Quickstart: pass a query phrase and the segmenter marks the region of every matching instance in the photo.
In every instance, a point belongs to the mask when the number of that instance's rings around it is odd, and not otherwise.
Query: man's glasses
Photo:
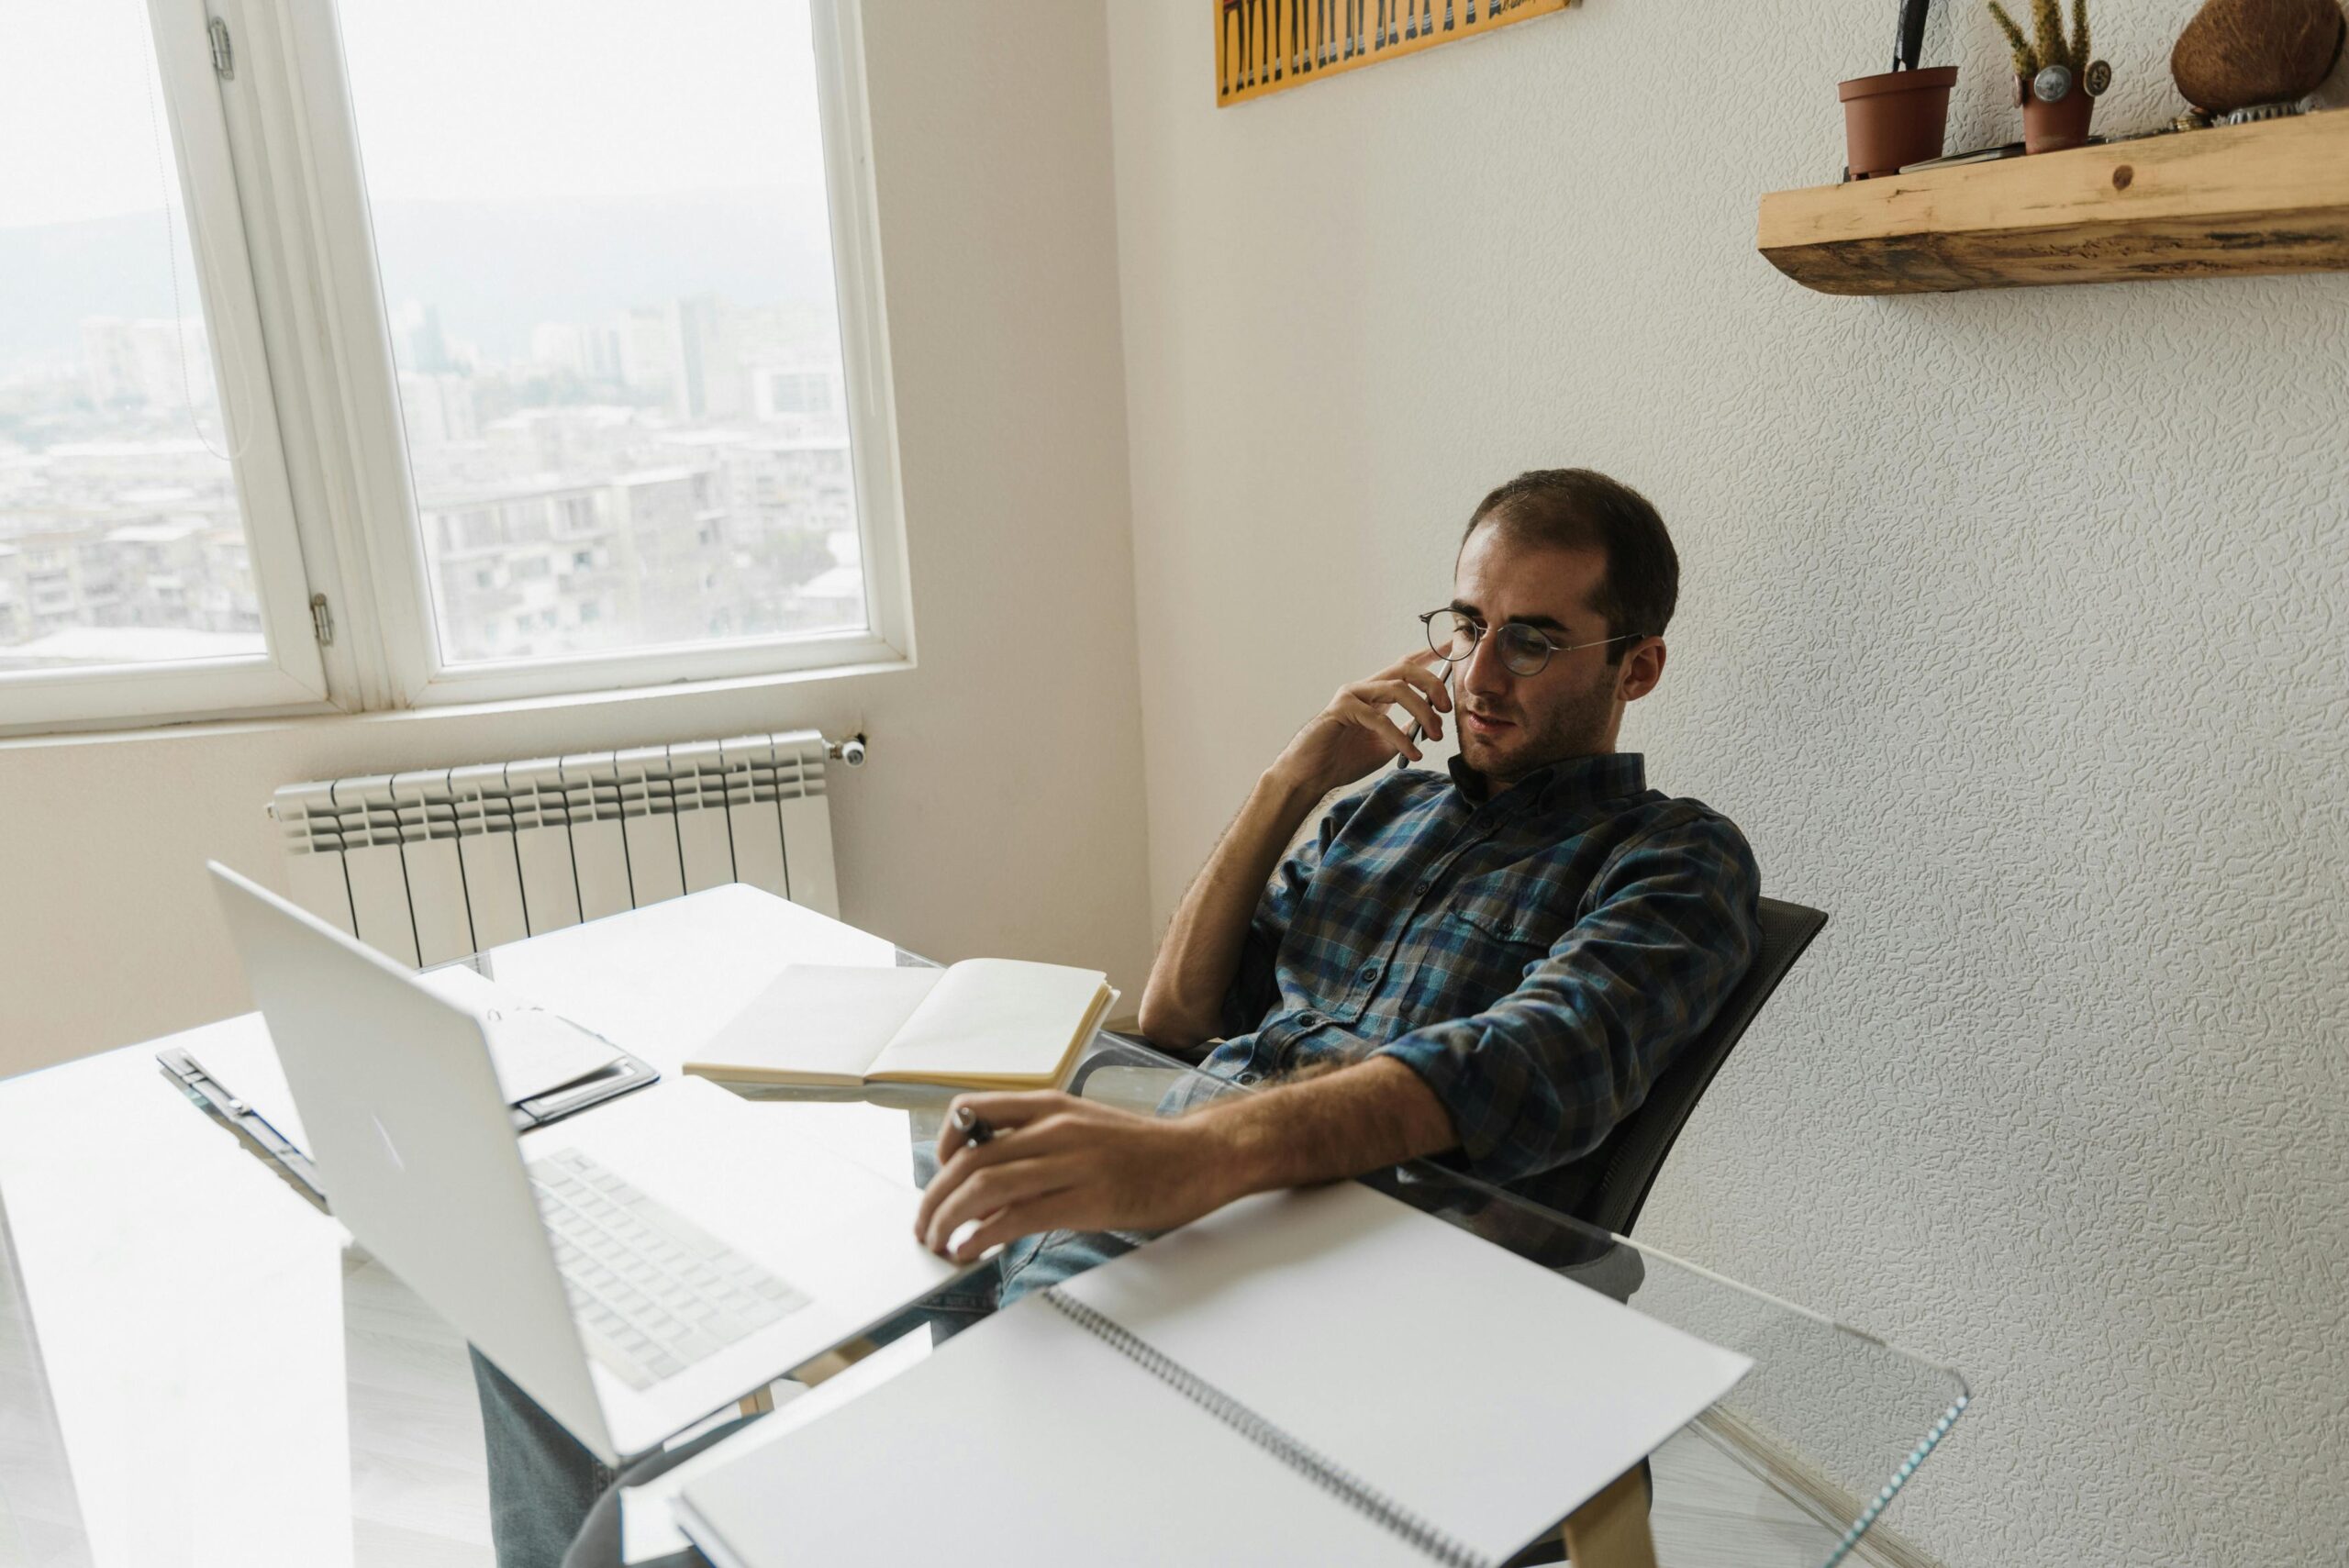
[[[1503,664],[1511,673],[1523,677],[1540,673],[1553,654],[1636,639],[1642,634],[1624,634],[1584,643],[1566,645],[1555,643],[1546,633],[1523,622],[1508,621],[1493,633]],[[1431,649],[1448,661],[1458,663],[1470,658],[1487,631],[1484,624],[1472,616],[1446,607],[1420,615]]]

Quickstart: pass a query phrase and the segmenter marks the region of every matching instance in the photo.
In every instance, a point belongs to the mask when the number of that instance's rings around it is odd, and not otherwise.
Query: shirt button
[[[1361,973],[1363,980],[1368,982],[1376,980],[1380,973],[1380,966],[1375,962],[1364,966]]]
[[[1431,883],[1424,880],[1418,883],[1413,889],[1415,895],[1423,895],[1430,892],[1431,887]]]
[[[1237,1076],[1237,1082],[1243,1086],[1255,1084],[1259,1080],[1260,1076],[1256,1072],[1250,1070],[1240,1073]]]
[[[1318,1028],[1324,1021],[1319,1014],[1309,1011],[1300,1015],[1297,1021],[1302,1028],[1308,1029]]]

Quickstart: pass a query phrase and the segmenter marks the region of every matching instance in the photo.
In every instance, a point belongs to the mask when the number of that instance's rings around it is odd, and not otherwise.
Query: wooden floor
[[[490,1568],[484,1449],[471,1374],[462,1340],[381,1266],[352,1255],[345,1298],[351,1389],[356,1559],[359,1568]],[[1712,1441],[1686,1430],[1655,1455],[1656,1503],[1652,1520],[1662,1568],[1820,1568],[1833,1538]]]

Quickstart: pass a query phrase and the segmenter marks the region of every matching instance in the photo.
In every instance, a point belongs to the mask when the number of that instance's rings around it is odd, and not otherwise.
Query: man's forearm
[[[1390,1058],[1375,1058],[1310,1080],[1218,1100],[1193,1114],[1211,1155],[1224,1171],[1222,1202],[1256,1192],[1341,1179],[1442,1151],[1458,1143],[1450,1115],[1434,1092],[1412,1068]]]
[[[1236,972],[1248,928],[1265,885],[1286,847],[1320,798],[1308,787],[1269,772],[1261,778],[1178,906],[1150,973],[1140,1008],[1143,1034],[1161,1047],[1184,1050],[1212,1035],[1220,1002]]]

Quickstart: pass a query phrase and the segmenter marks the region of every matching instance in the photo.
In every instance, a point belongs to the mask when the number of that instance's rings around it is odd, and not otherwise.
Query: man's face
[[[1456,564],[1453,608],[1475,616],[1488,629],[1470,658],[1453,667],[1460,753],[1465,762],[1497,785],[1506,786],[1550,762],[1613,750],[1623,704],[1652,689],[1663,668],[1663,645],[1659,639],[1584,648],[1613,634],[1602,617],[1589,607],[1595,591],[1603,582],[1607,559],[1600,550],[1568,550],[1521,543],[1506,528],[1486,523],[1468,537]],[[1531,625],[1568,651],[1553,651],[1544,668],[1531,676],[1514,674],[1506,664],[1491,631],[1512,620]],[[1609,663],[1608,654],[1629,649],[1620,663]]]

